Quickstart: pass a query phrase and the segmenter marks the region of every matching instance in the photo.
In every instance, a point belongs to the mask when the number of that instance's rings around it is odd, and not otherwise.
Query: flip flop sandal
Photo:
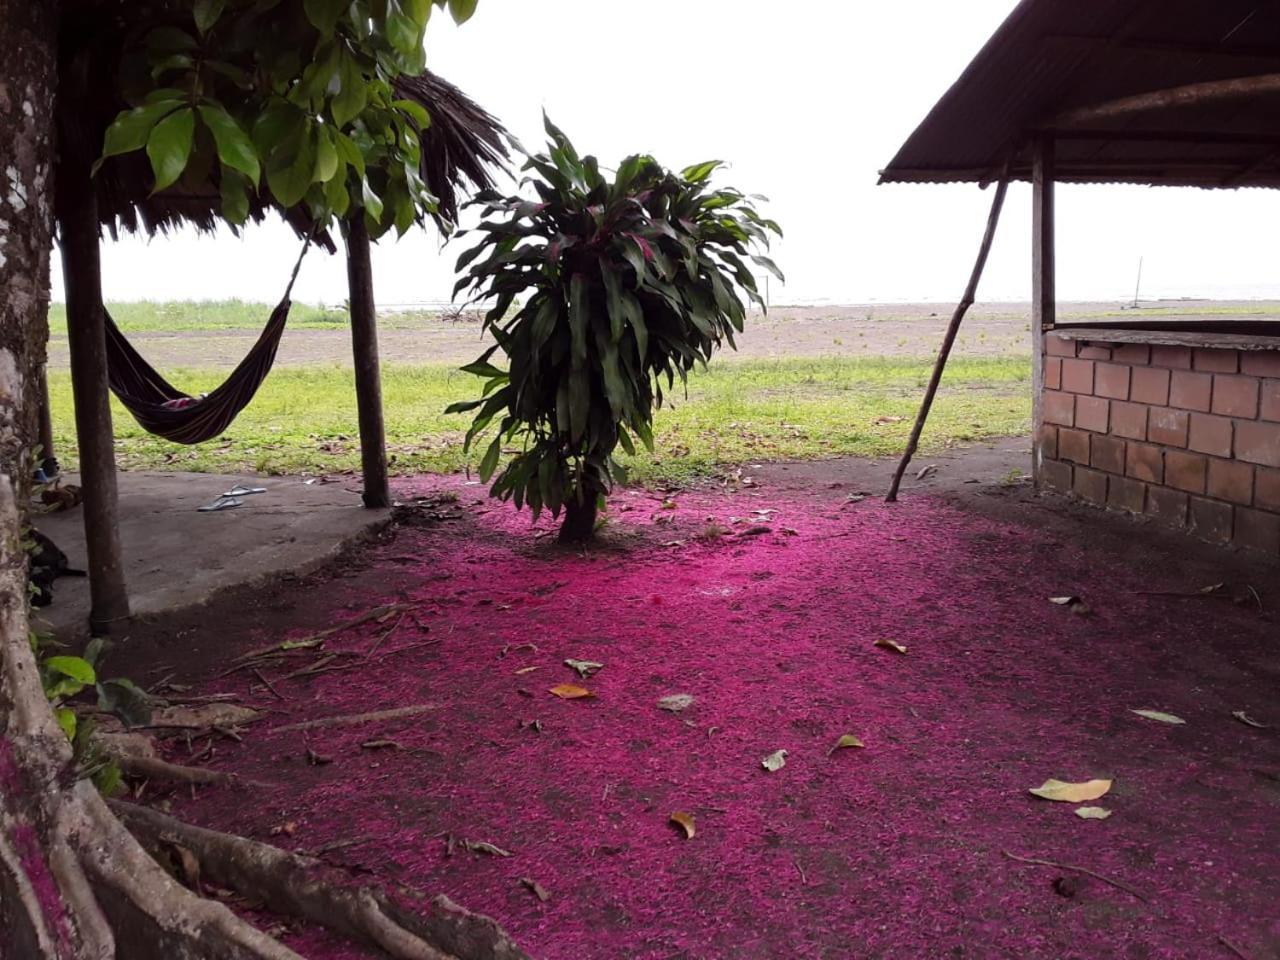
[[[233,508],[242,505],[244,501],[237,497],[224,495],[219,497],[210,503],[199,507],[197,512],[215,512]]]
[[[267,488],[261,487],[248,487],[238,484],[229,490],[223,493],[222,497],[237,497],[251,495],[262,494],[267,492]]]

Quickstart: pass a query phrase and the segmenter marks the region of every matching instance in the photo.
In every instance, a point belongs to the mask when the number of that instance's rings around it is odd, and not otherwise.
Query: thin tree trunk
[[[347,248],[350,316],[353,345],[355,381],[364,484],[363,501],[367,508],[387,508],[390,504],[376,320],[369,234],[361,215],[347,225]]]
[[[558,538],[561,544],[579,544],[589,542],[594,538],[597,515],[597,498],[593,495],[587,495],[581,503],[571,498],[565,506],[564,516]]]

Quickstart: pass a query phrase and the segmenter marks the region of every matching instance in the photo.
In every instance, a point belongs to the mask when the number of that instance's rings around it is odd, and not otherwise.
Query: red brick
[[[1061,428],[1058,433],[1058,459],[1086,465],[1089,463],[1090,451],[1090,435],[1080,430]]]
[[[1061,492],[1069,492],[1072,487],[1073,469],[1071,465],[1059,460],[1044,460],[1041,465],[1039,480],[1041,486]]]
[[[1044,340],[1046,353],[1051,356],[1066,357],[1076,357],[1076,341],[1064,338],[1060,336],[1050,334],[1045,336]]]
[[[1240,546],[1261,551],[1272,556],[1280,554],[1280,514],[1266,513],[1241,507],[1236,509],[1236,517],[1234,542]]]
[[[1163,452],[1161,448],[1144,444],[1132,443],[1127,446],[1126,461],[1126,474],[1134,478],[1158,484],[1163,483]]]
[[[1094,390],[1094,365],[1093,361],[1074,359],[1064,359],[1062,369],[1062,389],[1071,392],[1079,394],[1092,394]]]
[[[1238,351],[1226,349],[1196,348],[1193,352],[1193,367],[1197,370],[1218,373],[1236,373],[1239,368],[1239,355]]]
[[[1178,451],[1170,450],[1165,453],[1165,474],[1164,483],[1171,487],[1193,493],[1205,493],[1208,460],[1204,456]]]
[[[1074,426],[1074,403],[1075,399],[1073,395],[1053,390],[1047,391],[1043,395],[1042,418],[1044,422],[1066,426]]]
[[[1130,398],[1136,402],[1162,406],[1168,404],[1170,388],[1170,371],[1161,368],[1143,367],[1134,367],[1132,371]]]
[[[1112,350],[1108,347],[1100,346],[1092,344],[1083,344],[1078,351],[1078,356],[1085,359],[1108,361],[1112,359]]]
[[[1254,466],[1240,461],[1213,458],[1209,462],[1208,471],[1207,492],[1211,497],[1247,506],[1253,502]]]
[[[1151,442],[1173,447],[1187,447],[1189,414],[1185,411],[1162,407],[1154,407],[1149,411],[1148,426],[1148,438]]]
[[[1280,421],[1280,379],[1261,380],[1261,404],[1260,415],[1263,420]]]
[[[1147,492],[1145,512],[1160,522],[1174,526],[1181,527],[1186,525],[1189,499],[1187,494],[1164,487],[1149,486]]]
[[[1190,500],[1190,518],[1189,529],[1198,536],[1216,542],[1226,542],[1230,540],[1233,532],[1233,519],[1234,509],[1228,504],[1192,496]]]
[[[1232,456],[1232,447],[1233,425],[1231,420],[1198,413],[1191,413],[1190,420],[1188,447],[1194,451],[1228,458]]]
[[[1074,477],[1073,488],[1074,493],[1082,499],[1094,504],[1103,505],[1107,502],[1108,479],[1107,474],[1081,466],[1076,468]]]
[[[1256,469],[1255,486],[1255,505],[1263,509],[1280,512],[1280,470],[1276,470],[1260,467]]]
[[[1182,371],[1173,371],[1170,392],[1170,405],[1179,408],[1207,412],[1211,409],[1212,375]]]
[[[1050,425],[1042,424],[1039,431],[1038,443],[1041,456],[1050,459],[1057,459],[1057,445],[1058,427]]]
[[[1114,435],[1139,440],[1145,440],[1147,432],[1147,416],[1148,408],[1143,405],[1116,401],[1111,404],[1111,431]]]
[[[1109,481],[1108,494],[1108,506],[1133,513],[1142,513],[1145,507],[1146,485],[1139,481],[1124,477],[1112,476]]]
[[[1096,397],[1083,395],[1076,398],[1076,419],[1075,426],[1081,429],[1101,433],[1107,433],[1109,425],[1109,401]]]
[[[1098,396],[1121,400],[1129,400],[1131,368],[1125,365],[1100,363],[1096,365],[1095,376],[1095,392]]]
[[[1116,344],[1112,352],[1112,359],[1119,363],[1134,365],[1147,365],[1151,358],[1151,348],[1145,344]]]
[[[1044,379],[1044,386],[1049,389],[1059,390],[1061,386],[1061,368],[1062,360],[1058,357],[1046,357],[1044,361],[1043,373]]]
[[[1153,345],[1151,355],[1151,365],[1175,369],[1190,369],[1192,365],[1191,348],[1184,346],[1160,345]]]
[[[1212,412],[1220,415],[1254,419],[1258,416],[1259,396],[1259,381],[1253,377],[1225,376],[1220,375],[1214,377]]]
[[[1091,466],[1110,473],[1121,474],[1125,473],[1125,441],[1114,437],[1091,436]]]
[[[1280,350],[1268,350],[1266,351],[1247,351],[1241,353],[1241,372],[1255,376],[1280,378]]]
[[[1275,423],[1256,421],[1235,421],[1235,449],[1237,458],[1253,463],[1274,467],[1280,467],[1280,423]]]

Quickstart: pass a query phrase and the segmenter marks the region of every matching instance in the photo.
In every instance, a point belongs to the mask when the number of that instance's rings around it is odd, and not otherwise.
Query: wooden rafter
[[[1050,125],[1055,129],[1078,127],[1140,114],[1218,103],[1223,101],[1253,97],[1280,92],[1280,72],[1253,76],[1193,83],[1121,98],[1068,111],[1055,118]]]

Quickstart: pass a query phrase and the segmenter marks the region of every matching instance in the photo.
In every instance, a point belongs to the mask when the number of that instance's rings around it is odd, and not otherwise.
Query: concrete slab
[[[300,478],[233,476],[184,473],[122,472],[119,476],[120,531],[133,615],[142,616],[203,604],[220,590],[264,580],[286,573],[307,574],[351,544],[375,532],[388,522],[391,511],[363,509],[358,493],[342,482],[305,484]],[[37,612],[40,627],[51,630],[62,640],[86,634],[90,604],[88,582],[82,578],[60,578],[55,584],[53,604]],[[68,555],[72,567],[84,568],[87,561],[81,508],[40,518],[37,526]],[[199,512],[197,508],[237,485],[266,488],[264,493],[244,497],[240,507],[216,512]],[[79,478],[69,474],[66,482],[77,483]]]

